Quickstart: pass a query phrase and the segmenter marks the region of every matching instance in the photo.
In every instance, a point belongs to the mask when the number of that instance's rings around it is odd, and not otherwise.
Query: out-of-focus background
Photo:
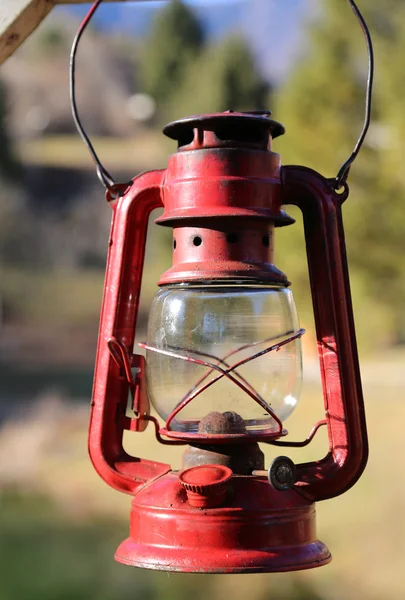
[[[295,574],[236,576],[196,576],[148,572],[113,563],[115,546],[127,535],[129,499],[109,489],[92,470],[86,448],[89,403],[110,216],[90,158],[73,128],[68,99],[68,52],[76,29],[88,6],[58,7],[0,70],[0,456],[0,600],[90,600],[224,597],[280,600],[403,599],[405,595],[405,373],[405,107],[405,6],[402,0],[359,0],[374,37],[377,69],[372,124],[365,146],[350,176],[351,195],[344,208],[347,242],[371,447],[370,461],[362,480],[344,496],[318,505],[318,533],[335,557],[330,567]],[[301,163],[332,177],[351,151],[362,124],[367,63],[363,37],[347,3],[340,0],[202,0],[102,5],[81,44],[77,68],[78,102],[82,118],[105,165],[121,181],[147,169],[164,167],[175,145],[160,134],[166,121],[197,112],[272,108],[274,118],[286,124],[287,134],[273,145],[287,163]],[[276,264],[290,276],[306,334],[304,363],[306,380],[300,405],[287,424],[294,439],[303,438],[323,412],[300,216],[297,225],[276,233]],[[152,225],[150,229],[139,328],[142,339],[156,279],[170,262],[169,234]],[[133,453],[159,458],[161,450],[149,431],[142,435],[130,434],[126,442]],[[290,453],[295,460],[322,456],[326,446],[322,433],[308,450]],[[172,452],[173,465],[177,466],[179,453]]]

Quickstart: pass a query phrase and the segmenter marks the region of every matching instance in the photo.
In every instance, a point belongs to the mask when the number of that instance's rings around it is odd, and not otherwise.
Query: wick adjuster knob
[[[268,479],[273,488],[279,491],[284,491],[289,489],[294,486],[296,475],[296,468],[294,462],[288,457],[284,456],[280,456],[275,458],[270,466],[268,473]]]
[[[232,470],[225,466],[213,464],[209,465],[203,465],[192,467],[180,473],[179,478],[182,486],[186,491],[188,501],[191,506],[202,508],[210,508],[219,506],[225,501],[228,483],[232,477]]]

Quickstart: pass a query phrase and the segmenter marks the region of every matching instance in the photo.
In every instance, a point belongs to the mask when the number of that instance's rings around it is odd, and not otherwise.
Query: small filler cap
[[[213,464],[211,465],[202,465],[193,467],[181,472],[179,475],[180,482],[182,486],[186,491],[189,505],[200,508],[210,508],[219,506],[224,502],[226,497],[227,485],[233,474],[230,468],[220,465]]]

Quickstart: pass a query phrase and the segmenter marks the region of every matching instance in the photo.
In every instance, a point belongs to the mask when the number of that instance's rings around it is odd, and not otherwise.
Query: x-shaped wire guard
[[[201,365],[209,368],[209,371],[202,376],[193,387],[180,401],[167,419],[166,424],[166,430],[171,431],[170,426],[173,420],[178,414],[182,410],[194,399],[200,394],[225,376],[246,393],[270,415],[278,425],[278,431],[274,433],[274,437],[283,435],[283,425],[281,421],[271,408],[259,394],[236,370],[240,367],[272,351],[277,351],[289,343],[299,338],[305,333],[305,329],[299,329],[297,332],[286,332],[286,338],[230,366],[227,361],[230,357],[248,348],[273,341],[282,337],[270,338],[249,344],[244,345],[232,351],[222,359],[212,355],[193,350],[192,353],[197,355],[204,356],[215,359],[217,364],[193,357],[188,354],[182,354],[178,351],[191,352],[186,349],[177,348],[169,349],[160,349],[142,342],[137,345],[147,350],[155,352],[174,358]],[[203,383],[210,375],[213,371],[217,371],[219,374],[204,384]],[[220,367],[219,364],[223,364],[225,368]]]
[[[230,366],[226,361],[232,356],[250,347],[280,338],[271,338],[242,346],[232,351],[222,359],[211,355],[193,351],[193,353],[213,358],[224,365],[227,369],[223,369],[217,365],[185,355],[181,355],[173,350],[162,350],[143,343],[137,344],[142,348],[152,351],[159,352],[168,356],[209,367],[209,371],[202,376],[193,387],[182,399],[168,418],[166,424],[166,430],[169,431],[170,424],[175,416],[189,403],[197,396],[220,379],[225,376],[246,392],[251,397],[278,423],[279,430],[271,436],[277,437],[284,434],[282,423],[271,408],[236,369],[254,359],[273,351],[278,351],[281,347],[294,340],[299,338],[305,333],[305,329],[300,329],[288,338],[272,345],[268,348]],[[119,342],[114,336],[107,341],[109,350],[118,367],[123,370],[130,389],[133,405],[133,411],[137,420],[140,416],[139,407],[135,404],[136,394],[136,382],[133,377],[131,357],[125,345]],[[319,429],[327,424],[326,420],[320,420],[314,426],[305,440],[299,442],[289,441],[281,441],[273,439],[267,440],[270,444],[288,447],[303,447],[309,444]],[[164,440],[161,436],[159,424],[156,418],[149,415],[142,415],[143,419],[153,422],[157,439],[160,443],[177,445],[185,442]],[[218,371],[219,375],[202,386],[203,381],[209,377],[213,371]],[[239,377],[239,382],[230,373],[235,370],[235,376]]]

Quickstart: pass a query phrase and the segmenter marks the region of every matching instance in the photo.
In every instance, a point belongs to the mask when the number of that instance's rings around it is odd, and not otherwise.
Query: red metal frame
[[[309,168],[292,166],[282,168],[283,201],[286,205],[295,204],[300,208],[303,214],[310,280],[315,320],[329,440],[329,453],[322,461],[298,465],[297,485],[309,497],[315,500],[321,500],[342,494],[356,482],[366,466],[368,455],[367,433],[350,289],[341,206],[347,195],[347,191],[343,194],[336,193],[332,182]]]
[[[148,221],[151,212],[162,205],[160,193],[165,171],[153,171],[136,178],[126,194],[111,203],[113,213],[106,271],[105,290],[102,306],[93,390],[89,437],[89,453],[95,469],[107,483],[118,490],[132,494],[141,485],[170,471],[170,465],[129,456],[124,450],[122,445],[123,431],[142,421],[147,424],[142,415],[137,419],[129,419],[126,414],[129,385],[124,368],[119,366],[114,355],[110,350],[112,338],[124,348],[131,358],[131,365],[139,368],[133,393],[137,394],[140,387],[145,385],[143,356],[132,355],[139,303]]]
[[[226,572],[267,571],[309,568],[330,561],[330,553],[315,537],[313,501],[338,496],[355,483],[367,462],[367,438],[349,284],[341,210],[341,205],[347,194],[337,195],[331,181],[304,167],[280,167],[279,156],[270,151],[269,135],[278,128],[264,116],[236,115],[243,141],[222,140],[235,114],[193,118],[170,126],[168,135],[179,138],[179,152],[170,158],[168,170],[148,172],[134,179],[131,185],[117,201],[110,198],[113,214],[97,354],[89,437],[89,454],[98,473],[112,487],[134,495],[130,538],[120,546],[116,559],[128,564],[181,571]],[[165,211],[160,223],[172,226],[183,242],[173,253],[174,266],[164,275],[160,283],[208,279],[257,280],[288,286],[285,276],[273,266],[271,237],[274,224],[287,224],[293,221],[281,209],[281,205],[296,204],[303,215],[329,440],[329,452],[323,460],[297,465],[297,481],[289,493],[272,491],[260,483],[261,498],[257,497],[259,477],[241,477],[231,481],[226,505],[203,517],[186,503],[186,495],[170,465],[127,455],[122,444],[124,430],[143,431],[152,420],[159,442],[181,444],[193,439],[199,443],[252,442],[247,434],[186,436],[170,431],[170,420],[182,407],[181,401],[169,418],[166,429],[160,429],[156,419],[150,416],[145,383],[144,358],[133,352],[148,221],[151,210],[164,205]],[[187,242],[197,234],[210,236],[203,250]],[[238,248],[224,242],[230,231],[241,234]],[[219,367],[220,362],[209,366],[231,379],[234,366]],[[274,441],[274,435],[266,435],[263,440],[280,445],[305,445],[309,440],[302,443]],[[125,416],[130,391],[134,418]],[[243,386],[256,402],[259,398],[239,379],[236,385]],[[239,544],[242,529],[244,542],[239,553],[232,544]],[[254,121],[254,136],[249,140],[249,123]],[[166,540],[165,550],[160,549],[159,535]],[[205,541],[194,548],[193,536]],[[263,245],[263,234],[270,236],[270,244]],[[162,433],[178,439],[163,440]],[[178,529],[178,522],[184,523],[183,534]],[[197,554],[190,562],[190,548]],[[282,433],[281,421],[276,438]],[[258,511],[264,515],[257,521]]]

